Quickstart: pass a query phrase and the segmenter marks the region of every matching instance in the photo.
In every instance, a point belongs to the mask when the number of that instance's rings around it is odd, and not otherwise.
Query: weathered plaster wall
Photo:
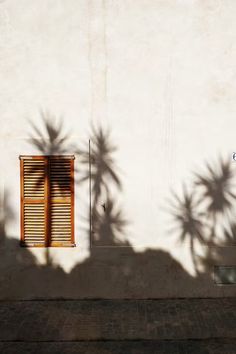
[[[235,296],[235,286],[216,287],[212,279],[213,266],[217,264],[234,265],[236,260],[233,218],[236,203],[229,195],[228,179],[220,181],[230,205],[214,212],[213,221],[208,207],[211,200],[205,196],[200,208],[193,206],[194,218],[205,224],[199,235],[190,224],[190,233],[183,232],[184,220],[174,223],[173,213],[184,215],[188,199],[183,207],[185,185],[190,197],[200,198],[201,194],[194,183],[197,173],[212,178],[206,164],[211,164],[214,177],[223,175],[220,166],[226,166],[236,174],[236,165],[230,161],[235,148],[236,70],[236,54],[235,45],[236,27],[235,20],[236,2],[232,0],[138,0],[134,1],[90,0],[40,0],[6,0],[0,2],[0,86],[1,102],[0,109],[1,185],[2,211],[2,241],[0,247],[0,298],[68,297],[138,297]],[[20,235],[19,222],[20,193],[19,184],[19,154],[40,154],[33,138],[45,147],[44,152],[52,145],[42,115],[58,130],[58,139],[52,142],[61,150],[60,136],[66,135],[65,152],[76,155],[76,249],[21,249],[18,243]],[[80,148],[87,150],[90,137],[92,148],[96,148],[96,140],[91,125],[111,132],[109,139],[116,148],[115,152],[109,151],[115,162],[113,168],[119,179],[121,189],[110,179],[108,183],[110,196],[117,212],[112,212],[115,229],[111,233],[111,220],[101,229],[99,243],[93,233],[92,249],[89,244],[88,219],[89,196],[88,181],[80,183],[81,173],[87,168],[81,161]],[[119,234],[116,219],[120,211],[126,222]],[[99,204],[107,203],[106,196],[100,195]],[[224,206],[219,193],[216,198]],[[182,202],[174,199],[176,193]],[[173,200],[176,208],[170,209]]]

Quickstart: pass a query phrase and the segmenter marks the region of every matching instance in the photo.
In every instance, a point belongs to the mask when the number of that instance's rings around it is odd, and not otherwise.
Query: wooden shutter
[[[69,245],[74,242],[74,222],[73,218],[74,210],[74,183],[73,179],[74,164],[74,160],[72,159],[60,157],[51,157],[50,160],[50,227],[50,236],[51,234],[50,244],[53,246]]]
[[[21,241],[24,246],[74,246],[74,157],[70,156],[21,156]]]
[[[46,188],[47,184],[46,175],[46,159],[43,157],[27,157],[21,160],[21,242],[30,246],[44,246],[46,243]]]

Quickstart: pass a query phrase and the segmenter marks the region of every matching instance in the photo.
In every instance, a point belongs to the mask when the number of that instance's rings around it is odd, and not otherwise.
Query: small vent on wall
[[[236,285],[236,265],[234,266],[214,266],[214,282],[219,285]]]

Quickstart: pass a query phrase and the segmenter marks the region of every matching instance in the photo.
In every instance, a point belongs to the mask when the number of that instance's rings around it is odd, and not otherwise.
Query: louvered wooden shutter
[[[73,227],[74,224],[73,219],[73,193],[74,195],[73,186],[73,169],[74,160],[66,158],[60,157],[51,157],[49,162],[50,164],[50,210],[50,223],[51,245],[59,246],[68,244],[68,245],[74,242],[73,237],[74,232]]]
[[[23,245],[28,246],[74,246],[74,157],[62,156],[21,156],[21,240]]]
[[[47,185],[46,174],[47,168],[46,164],[47,162],[45,158],[41,157],[35,158],[28,157],[21,160],[21,235],[21,239],[26,245],[37,246],[44,246],[46,243],[46,228],[47,224],[46,211],[46,193]]]

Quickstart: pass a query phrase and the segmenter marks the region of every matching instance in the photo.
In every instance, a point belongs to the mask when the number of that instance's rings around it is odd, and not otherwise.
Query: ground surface
[[[112,353],[117,354],[149,354],[236,354],[236,299],[230,299],[146,300],[90,300],[68,301],[28,301],[0,302],[0,354],[7,354],[53,354],[57,353],[106,354]]]

